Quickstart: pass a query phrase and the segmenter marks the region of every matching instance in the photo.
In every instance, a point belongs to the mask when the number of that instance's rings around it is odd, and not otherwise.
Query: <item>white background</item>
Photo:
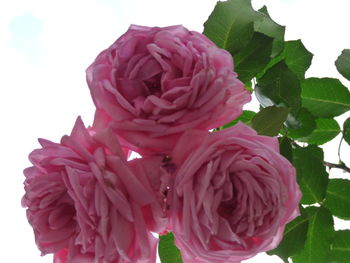
[[[41,257],[36,247],[31,229],[26,220],[25,211],[19,203],[23,193],[23,169],[30,165],[27,156],[29,152],[38,147],[37,136],[58,142],[62,135],[69,133],[77,116],[81,115],[86,125],[91,124],[94,109],[85,80],[85,70],[99,52],[106,48],[132,24],[152,26],[163,26],[181,24],[190,29],[202,32],[204,23],[217,1],[211,0],[126,0],[63,0],[59,1],[47,0],[0,0],[0,118],[1,122],[0,137],[1,182],[0,187],[0,240],[1,262],[53,262],[50,256]],[[267,1],[257,0],[252,2],[257,9],[265,3],[273,19],[280,24],[287,25],[286,40],[301,38],[305,45],[314,55],[313,64],[306,76],[331,77],[340,77],[334,66],[334,61],[344,48],[350,48],[349,20],[350,4],[345,0],[271,0]],[[338,136],[336,142],[325,146],[325,154],[328,161],[337,162],[337,148]],[[245,262],[282,262],[277,258],[267,256],[263,254]],[[344,161],[350,164],[350,148],[344,142],[341,150]],[[346,226],[344,222],[336,220],[336,228],[342,228]],[[331,176],[344,176],[338,171],[333,171]],[[349,82],[341,79],[343,83],[349,87]]]

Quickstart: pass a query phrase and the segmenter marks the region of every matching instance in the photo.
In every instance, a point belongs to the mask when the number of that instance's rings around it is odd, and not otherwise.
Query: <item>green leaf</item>
[[[300,127],[296,128],[290,127],[288,126],[288,122],[287,120],[286,125],[288,129],[288,137],[295,139],[301,138],[308,135],[316,128],[316,124],[315,119],[310,113],[310,112],[303,108],[301,108],[298,114],[297,120],[300,124]]]
[[[306,204],[321,203],[323,200],[326,193],[327,185],[329,180],[328,178],[328,174],[323,163],[323,153],[322,149],[314,145],[310,145],[304,148],[300,147],[293,150],[293,164],[296,169],[298,182],[301,189],[303,195],[302,198],[301,203]]]
[[[281,242],[278,247],[274,249],[267,252],[268,255],[276,255],[286,262],[288,262],[287,259],[300,251],[304,248],[305,241],[307,236],[307,232],[308,228],[309,218],[306,213],[304,208],[300,207],[301,215],[296,218],[292,221],[286,225],[286,227],[284,231],[283,238]]]
[[[329,258],[326,262],[335,263],[350,263],[350,230],[340,230],[335,232],[332,244],[331,245],[331,249]]]
[[[295,40],[293,41],[287,41],[285,44],[284,54],[284,58],[289,69],[290,69],[297,75],[300,80],[302,80],[305,78],[305,74],[306,70],[310,67],[313,56],[313,54],[308,51],[303,44],[301,40]]]
[[[341,54],[337,59],[335,62],[335,64],[339,73],[344,77],[349,80],[350,80],[350,49],[344,49]]]
[[[273,39],[263,34],[259,33],[254,33],[253,37],[247,46],[234,56],[235,71],[236,71],[240,80],[244,83],[251,80],[258,73],[265,68],[265,67],[270,60],[270,56],[272,47],[272,43]]]
[[[290,108],[292,113],[297,114],[299,110],[301,102],[300,97],[301,90],[299,81],[297,77],[287,66],[284,61],[281,61],[269,69],[267,71],[258,81],[258,85],[256,85],[255,90],[256,97],[263,106],[272,106],[270,105],[284,106]]]
[[[272,38],[274,38],[272,49],[271,57],[275,57],[276,56],[282,52],[284,45],[284,41],[285,27],[278,24],[274,21],[271,18],[268,13],[266,6],[264,6],[258,11],[262,14],[260,19],[256,20],[254,24],[254,29],[256,32],[260,32]]]
[[[301,86],[302,92],[301,91],[302,103],[303,107],[307,108],[315,117],[328,118],[337,116],[349,110],[350,110],[350,93],[348,89],[344,86],[341,83],[338,79],[326,78],[309,78],[302,82]]]
[[[263,72],[257,76],[259,78],[270,68],[279,62],[284,60],[289,69],[297,76],[299,80],[305,80],[305,73],[310,66],[313,56],[313,54],[308,51],[300,40],[289,41],[285,42],[284,47],[282,54],[275,58],[271,60]]]
[[[227,50],[234,55],[242,48],[247,45],[252,37],[254,30],[254,21],[259,18],[258,13],[252,8],[250,0],[229,0],[224,2],[217,2],[216,6],[206,22],[204,24],[204,34],[210,39],[219,47]]]
[[[344,122],[343,127],[343,137],[346,142],[350,145],[350,117]]]
[[[182,261],[181,254],[179,250],[174,244],[174,238],[173,234],[169,232],[165,235],[161,235],[160,237],[159,246],[158,251],[159,249],[159,256],[161,260],[162,263],[182,263]]]
[[[254,116],[251,121],[252,125],[252,127],[256,130],[258,134],[263,135],[270,136],[274,136],[278,135],[283,123],[286,119],[290,109],[282,107],[271,106],[263,109]]]
[[[340,131],[340,127],[336,120],[332,119],[320,118],[321,119],[316,119],[316,127],[310,135],[309,135],[305,138],[301,139],[301,141],[305,141],[311,144],[321,145],[329,141],[330,141],[338,135]]]
[[[307,207],[306,210],[309,220],[307,235],[304,248],[296,255],[292,257],[294,263],[325,263],[328,256],[330,252],[331,241],[333,237],[334,233],[334,227],[333,218],[330,212],[326,208],[322,207]]]
[[[236,124],[240,121],[244,123],[249,125],[250,122],[253,117],[256,113],[253,111],[248,110],[244,110],[240,116],[234,120],[226,124],[222,127],[222,129],[230,127]]]
[[[324,206],[328,208],[332,213],[334,215],[342,219],[349,220],[350,218],[350,180],[342,179],[330,179],[327,189],[326,197],[324,202]]]
[[[285,137],[280,137],[279,139],[280,153],[287,159],[292,163],[293,161],[293,153],[292,149],[291,140],[287,137],[283,136]]]

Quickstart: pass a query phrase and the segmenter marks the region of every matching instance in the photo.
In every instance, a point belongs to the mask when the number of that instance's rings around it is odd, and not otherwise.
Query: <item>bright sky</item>
[[[175,1],[155,0],[63,0],[59,1],[47,0],[12,0],[0,2],[0,62],[1,94],[0,113],[2,128],[0,132],[2,137],[0,156],[2,163],[2,182],[0,186],[0,204],[3,212],[0,218],[0,242],[2,262],[53,262],[50,256],[40,257],[40,253],[36,248],[32,231],[26,220],[25,211],[20,205],[20,200],[23,193],[23,180],[22,169],[30,165],[27,159],[28,153],[38,146],[37,137],[58,141],[62,135],[69,133],[74,123],[76,116],[81,115],[87,125],[91,124],[94,109],[85,80],[85,70],[101,50],[107,47],[132,24],[152,26],[161,26],[181,24],[190,29],[202,32],[202,25],[212,10],[216,1],[212,0],[179,0]],[[343,48],[350,48],[349,19],[350,3],[346,0],[257,0],[252,2],[256,8],[266,4],[271,15],[278,23],[287,26],[286,39],[302,39],[306,47],[315,55],[308,76],[331,77],[340,77],[333,64]],[[325,152],[328,161],[337,162],[336,150],[337,144],[327,144]],[[281,262],[280,260],[262,255],[245,262]],[[344,143],[342,149],[343,160],[350,164],[350,148]],[[343,223],[337,220],[337,227],[344,227]],[[349,83],[342,79],[343,83],[350,87]]]

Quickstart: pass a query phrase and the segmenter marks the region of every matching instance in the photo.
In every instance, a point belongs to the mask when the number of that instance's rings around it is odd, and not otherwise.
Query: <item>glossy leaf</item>
[[[158,251],[159,249],[159,256],[161,260],[162,263],[182,263],[182,260],[181,255],[179,250],[174,244],[174,235],[170,232],[165,235],[161,235],[160,237],[159,246]]]
[[[266,71],[266,73],[258,80],[258,84],[255,89],[255,93],[257,98],[262,105],[266,107],[271,105],[284,106],[290,108],[293,114],[297,114],[299,110],[301,102],[300,99],[301,90],[299,81],[297,77],[287,66],[283,60]]]
[[[307,108],[315,117],[328,118],[337,116],[349,110],[350,110],[350,93],[348,89],[344,86],[341,83],[338,79],[326,78],[309,78],[302,82],[301,86],[302,92],[301,90],[302,103],[303,107]]]
[[[310,67],[313,56],[313,54],[308,51],[300,40],[296,40],[292,41],[287,41],[285,44],[285,48],[283,54],[287,65],[298,77],[301,80],[305,78],[305,74],[306,70]]]
[[[278,55],[282,52],[284,45],[284,41],[285,27],[278,24],[270,18],[267,8],[264,6],[258,11],[263,14],[254,24],[254,29],[256,32],[260,32],[272,38],[274,38],[272,49],[271,57],[274,57]]]
[[[228,50],[232,55],[236,54],[239,50],[247,45],[252,37],[254,32],[254,21],[258,19],[259,17],[258,13],[252,8],[250,0],[229,0],[224,2],[217,2],[216,6],[206,22],[204,24],[204,34],[210,39],[219,47]]]
[[[300,251],[304,248],[305,242],[307,235],[307,231],[308,227],[309,219],[304,209],[305,208],[300,207],[301,215],[296,218],[292,221],[286,225],[286,227],[284,231],[283,238],[281,242],[278,247],[266,253],[269,255],[277,255],[283,260],[287,262],[287,259]]]
[[[301,108],[298,114],[298,116],[296,120],[301,124],[298,128],[288,127],[288,136],[291,138],[296,139],[301,138],[310,134],[316,127],[316,123],[315,119],[311,113],[305,109]],[[288,124],[288,120],[286,123]]]
[[[238,78],[244,83],[251,80],[258,73],[265,67],[270,60],[270,56],[272,47],[273,39],[263,34],[259,33],[254,33],[253,37],[247,46],[234,56],[235,70],[238,74]]]
[[[240,121],[244,123],[249,125],[251,120],[256,113],[253,111],[248,110],[244,110],[240,116],[234,120],[224,125],[222,128],[227,128],[232,126],[236,124]]]
[[[298,182],[303,194],[302,198],[301,203],[305,204],[309,204],[318,203],[322,202],[325,196],[328,183],[328,174],[323,163],[323,153],[322,149],[314,145],[310,145],[304,148],[300,147],[293,150],[293,164],[296,169]]]
[[[343,137],[346,142],[350,145],[350,117],[344,122],[343,127]]]
[[[289,110],[288,108],[283,107],[269,106],[271,107],[264,108],[253,117],[251,121],[252,125],[252,127],[256,130],[258,134],[263,135],[270,136],[274,136],[278,135],[284,121],[286,120]]]
[[[336,120],[332,119],[320,118],[321,119],[316,119],[316,127],[310,135],[309,135],[305,138],[301,139],[301,141],[305,141],[311,144],[321,145],[329,141],[330,141],[338,135],[340,131],[340,127]]]
[[[283,60],[289,69],[297,76],[299,80],[305,80],[305,73],[310,66],[313,56],[313,54],[308,51],[300,40],[294,40],[292,41],[286,41],[284,45],[284,49],[282,53],[278,56],[270,61],[266,68],[262,73],[258,75],[258,79],[270,68],[279,62]]]
[[[342,76],[349,80],[350,80],[350,49],[344,49],[341,54],[337,59],[335,63],[337,69]]]
[[[304,248],[296,255],[292,257],[294,263],[310,263],[321,262],[325,263],[328,256],[329,256],[331,243],[334,233],[334,226],[332,214],[325,208],[321,206],[322,207],[307,207],[306,212],[309,218],[309,222],[308,226],[307,235]]]
[[[283,50],[285,28],[279,25],[271,19],[265,6],[258,12],[253,9],[251,4],[251,0],[229,0],[223,2],[219,1],[216,5],[213,11],[204,25],[204,34],[210,39],[219,47],[228,50],[233,56],[237,56],[239,52],[245,50],[243,56],[246,57],[249,53],[249,59],[242,66],[241,76],[244,81],[251,78],[265,67],[271,57],[278,55]],[[269,44],[260,37],[257,38],[255,33],[260,33],[269,38],[274,43]],[[243,77],[242,71],[251,76]],[[251,46],[244,50],[247,45]],[[273,50],[271,55],[272,48]]]
[[[336,231],[334,235],[329,258],[326,262],[335,263],[350,263],[350,230],[338,230],[340,231]]]
[[[328,184],[326,198],[324,204],[324,206],[328,208],[332,213],[334,215],[342,219],[349,220],[350,218],[350,180],[344,179],[331,179]]]

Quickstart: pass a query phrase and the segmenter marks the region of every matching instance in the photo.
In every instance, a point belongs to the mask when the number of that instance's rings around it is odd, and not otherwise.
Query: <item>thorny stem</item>
[[[333,168],[341,169],[345,172],[346,172],[350,173],[350,169],[341,159],[340,154],[341,146],[344,138],[342,135],[340,142],[339,141],[338,151],[338,155],[339,163],[337,164],[326,162],[326,161],[324,162],[325,166],[329,167],[330,169]]]
[[[326,166],[330,168],[334,168],[341,169],[346,172],[350,173],[350,169],[347,165],[346,167],[346,164],[342,162],[338,164],[336,164],[324,161],[325,166]]]

